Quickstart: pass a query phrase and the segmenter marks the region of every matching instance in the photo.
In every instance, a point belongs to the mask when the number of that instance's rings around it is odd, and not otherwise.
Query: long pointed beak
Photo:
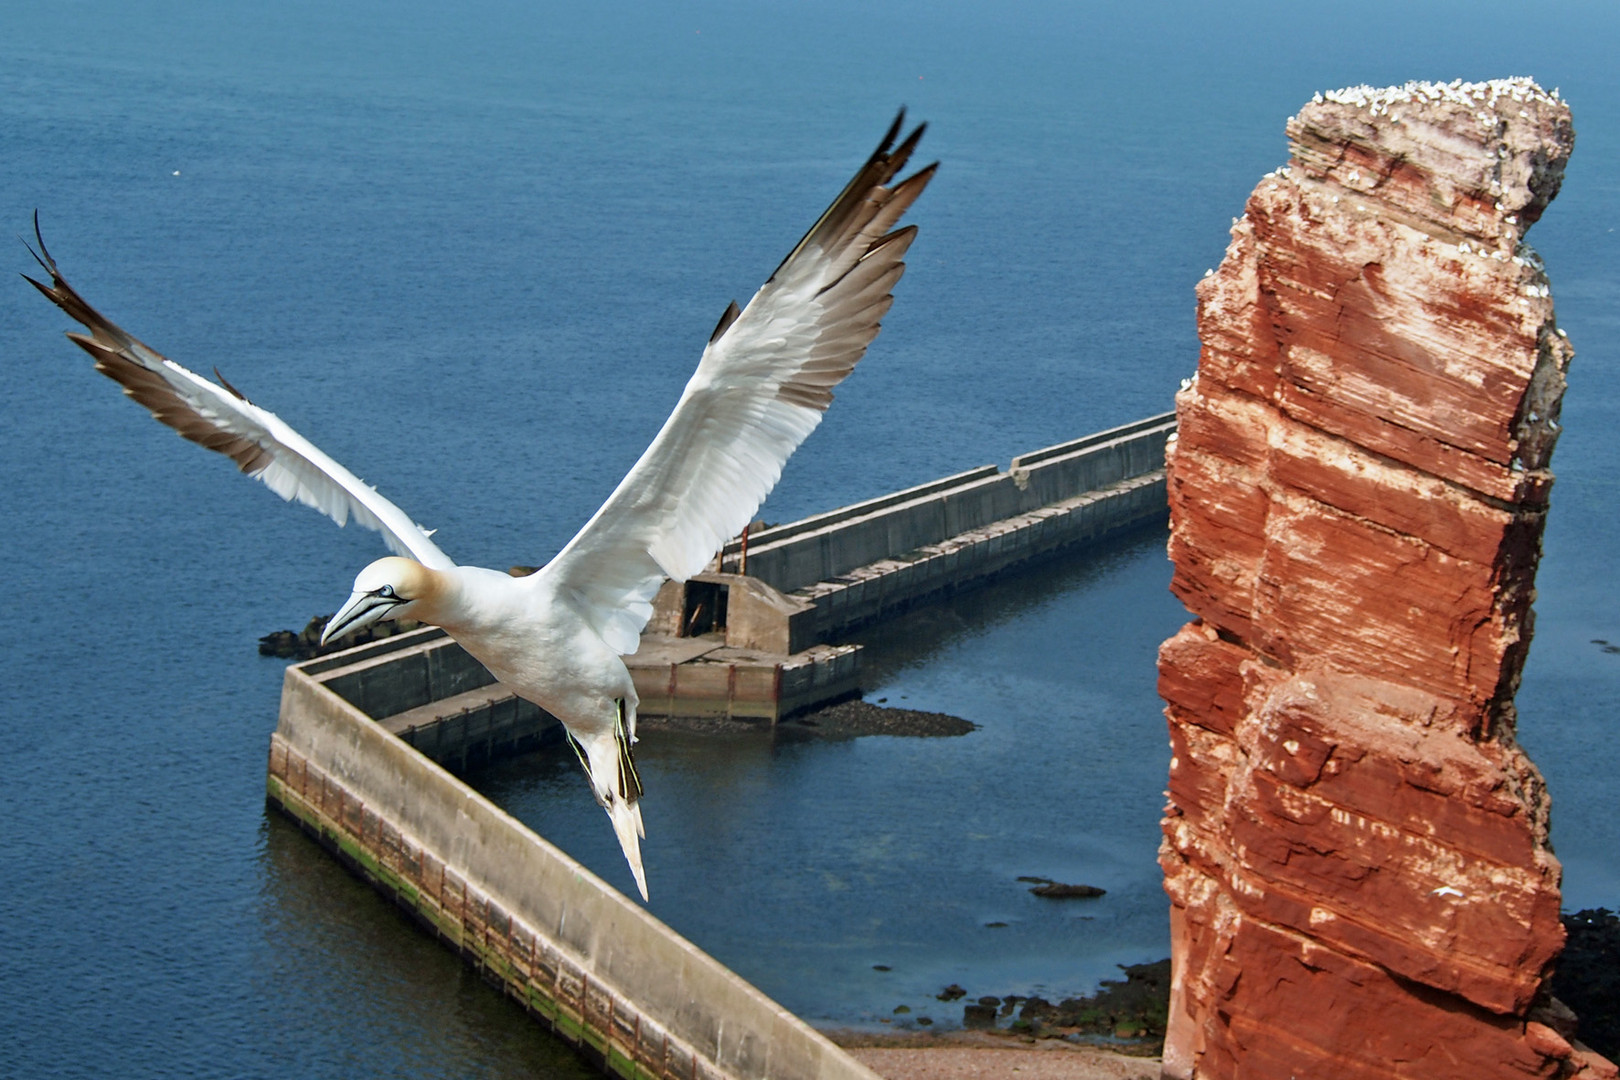
[[[328,622],[319,643],[324,646],[331,640],[384,619],[399,603],[397,599],[380,597],[374,593],[356,592]]]

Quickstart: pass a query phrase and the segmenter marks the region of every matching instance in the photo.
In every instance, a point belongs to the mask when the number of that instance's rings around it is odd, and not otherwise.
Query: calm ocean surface
[[[1258,176],[1285,160],[1283,121],[1318,88],[1530,73],[1572,101],[1579,140],[1563,193],[1533,233],[1576,348],[1519,731],[1549,780],[1568,907],[1619,905],[1620,657],[1592,641],[1620,641],[1615,508],[1620,491],[1620,98],[1613,3],[1194,4],[918,4],[479,5],[471,18],[430,3],[62,2],[0,11],[0,227],[23,234],[36,206],[62,268],[96,305],[178,361],[224,374],[402,504],[460,561],[498,566],[546,559],[589,516],[661,424],[726,301],[747,298],[865,155],[901,102],[932,125],[922,152],[945,166],[912,217],[923,228],[886,329],[818,432],[791,463],[764,514],[783,521],[1160,411],[1196,362],[1192,292]],[[379,543],[277,500],[151,422],[59,336],[66,319],[18,280],[0,290],[0,507],[8,530],[0,618],[0,1072],[27,1077],[575,1077],[579,1063],[263,805],[264,762],[283,666],[254,654],[256,636],[334,608]],[[901,1004],[955,1018],[926,995],[955,980],[977,993],[1087,991],[1114,967],[1168,953],[1154,851],[1167,751],[1153,686],[1153,648],[1181,622],[1158,536],[913,617],[875,637],[870,698],[960,714],[982,726],[964,739],[802,743],[650,737],[644,743],[652,910],[791,1007],[823,1023],[871,1023]],[[629,878],[571,760],[534,758],[478,778],[496,798],[622,888]],[[1026,873],[1106,886],[1095,906],[1040,904],[1014,879]]]

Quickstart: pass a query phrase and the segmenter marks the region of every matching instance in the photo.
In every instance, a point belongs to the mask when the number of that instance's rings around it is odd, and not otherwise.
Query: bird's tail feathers
[[[633,705],[628,708],[623,698],[617,701],[617,713],[614,733],[617,755],[618,790],[630,802],[634,803],[643,793],[643,787],[633,759],[632,746],[635,741],[634,734],[635,716]]]
[[[639,838],[644,835],[639,804],[615,798],[606,808],[615,832],[644,902],[648,901],[649,897],[639,845]]]
[[[639,844],[645,833],[639,802],[642,791],[641,782],[632,759],[624,706],[621,701],[614,731],[580,737],[569,731],[568,738],[587,774],[594,796],[610,817],[614,830],[644,901],[649,898]]]

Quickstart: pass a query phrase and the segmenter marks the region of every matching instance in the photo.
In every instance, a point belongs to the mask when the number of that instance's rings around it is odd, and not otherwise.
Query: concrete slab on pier
[[[626,663],[634,668],[653,669],[670,665],[689,663],[726,647],[726,638],[723,632],[693,637],[672,637],[660,634],[643,634],[637,652],[625,658]]]

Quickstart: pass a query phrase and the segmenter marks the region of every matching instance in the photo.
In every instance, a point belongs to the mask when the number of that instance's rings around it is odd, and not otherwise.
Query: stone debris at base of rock
[[[1554,999],[1567,1005],[1576,1019],[1572,1030],[1566,1032],[1555,1024],[1551,1025],[1565,1038],[1575,1039],[1612,1060],[1620,1057],[1620,915],[1601,907],[1563,915],[1562,921],[1568,937],[1552,981]]]
[[[1078,1042],[1101,1041],[1124,1053],[1140,1055],[1158,1054],[1168,1019],[1170,984],[1170,960],[1166,959],[1153,963],[1123,966],[1124,980],[1104,980],[1095,994],[1054,1003],[1040,997],[1011,994],[1000,997],[985,995],[963,1006],[962,1027],[971,1030],[1003,1030],[1018,1034],[1062,1038]],[[936,998],[941,1001],[958,1000],[968,992],[954,983]],[[1017,1015],[1005,1029],[997,1023],[1010,1018],[1016,1010]]]

